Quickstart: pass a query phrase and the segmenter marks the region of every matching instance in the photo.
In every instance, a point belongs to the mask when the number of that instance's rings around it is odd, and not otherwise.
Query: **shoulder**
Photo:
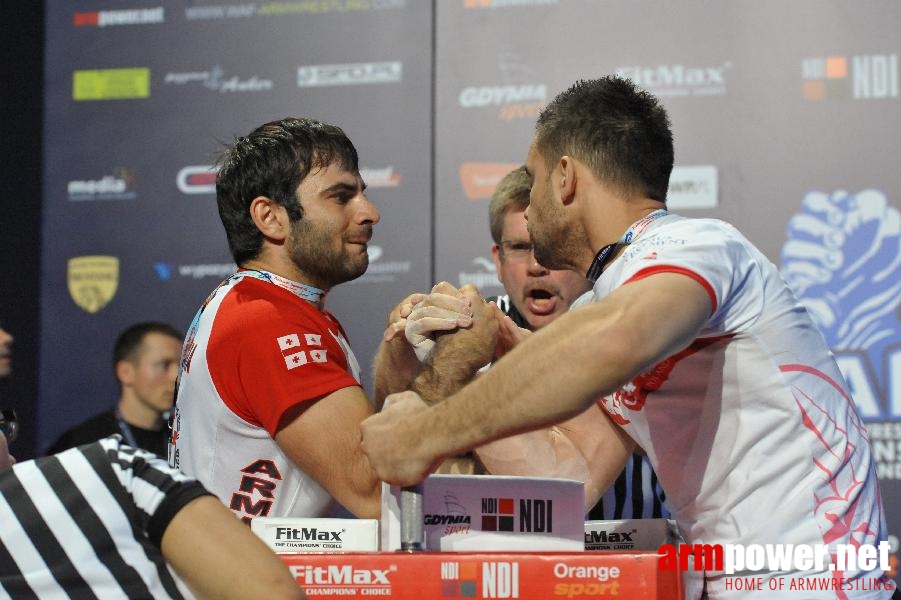
[[[118,432],[119,431],[114,409],[99,414],[65,431],[49,448],[47,453],[52,454],[83,444],[92,442]]]

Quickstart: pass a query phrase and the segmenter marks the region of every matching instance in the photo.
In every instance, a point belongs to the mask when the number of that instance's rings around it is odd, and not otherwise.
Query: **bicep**
[[[711,314],[713,308],[707,289],[694,278],[679,273],[664,272],[629,282],[618,288],[596,306],[614,310],[617,314],[616,322],[612,324],[610,341],[621,345],[621,349],[634,360],[633,371],[638,372],[651,366],[683,349],[693,342]]]
[[[349,510],[358,515],[378,513],[378,481],[367,460],[360,449],[360,422],[374,412],[362,389],[357,386],[349,386],[335,391],[315,401],[306,403],[286,413],[274,438],[286,454],[304,471],[318,482]]]

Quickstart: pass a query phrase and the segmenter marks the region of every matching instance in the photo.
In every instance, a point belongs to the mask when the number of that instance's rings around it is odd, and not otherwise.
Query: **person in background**
[[[15,338],[5,330],[0,323],[0,378],[9,376],[12,372],[12,345]]]
[[[169,324],[158,322],[144,322],[131,325],[119,335],[113,348],[113,367],[120,389],[120,396],[114,408],[95,416],[64,432],[47,450],[47,454],[52,454],[117,433],[121,434],[128,445],[148,450],[162,457],[166,456],[169,433],[166,424],[174,400],[175,386],[181,349],[182,334]]]
[[[172,469],[154,454],[124,445],[119,434],[53,455],[17,464],[7,450],[17,430],[12,411],[3,410],[0,419],[0,593],[15,599],[69,597],[178,599],[182,598],[281,599],[306,598],[283,561],[197,482]]]
[[[531,181],[525,167],[521,166],[507,174],[497,185],[489,205],[489,223],[493,244],[491,250],[499,279],[507,294],[487,299],[494,302],[519,327],[532,331],[538,330],[569,310],[571,303],[591,288],[590,281],[580,273],[569,270],[549,270],[535,259],[527,227],[525,212],[529,204]],[[602,520],[633,518],[662,518],[670,515],[665,505],[665,494],[646,457],[634,453],[627,462],[623,471],[590,510],[586,518]],[[601,410],[596,405],[587,410]]]

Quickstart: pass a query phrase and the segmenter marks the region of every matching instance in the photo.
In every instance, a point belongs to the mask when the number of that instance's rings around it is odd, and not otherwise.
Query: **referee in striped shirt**
[[[524,212],[529,203],[531,181],[523,166],[503,177],[495,190],[489,208],[489,223],[493,240],[492,253],[499,279],[505,287],[506,295],[490,298],[517,326],[530,330],[537,330],[565,312],[577,297],[590,290],[589,282],[581,274],[569,271],[551,271],[538,263],[533,254]],[[588,519],[599,520],[670,517],[665,505],[665,495],[647,459],[639,455],[633,455],[620,475],[589,512]]]
[[[0,427],[0,597],[39,599],[60,597],[154,599],[205,597],[230,598],[305,598],[303,593],[282,561],[196,481],[177,472],[153,454],[123,445],[119,435],[43,458],[17,463],[8,453],[7,436],[14,437],[13,412],[3,411]]]

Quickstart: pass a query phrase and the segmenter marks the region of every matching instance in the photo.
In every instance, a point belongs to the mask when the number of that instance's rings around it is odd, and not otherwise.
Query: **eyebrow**
[[[361,192],[365,190],[366,186],[365,182],[359,185],[355,184],[351,184],[344,182],[338,182],[326,188],[321,192],[324,194],[331,194],[337,192],[351,192],[355,193],[359,191]]]

